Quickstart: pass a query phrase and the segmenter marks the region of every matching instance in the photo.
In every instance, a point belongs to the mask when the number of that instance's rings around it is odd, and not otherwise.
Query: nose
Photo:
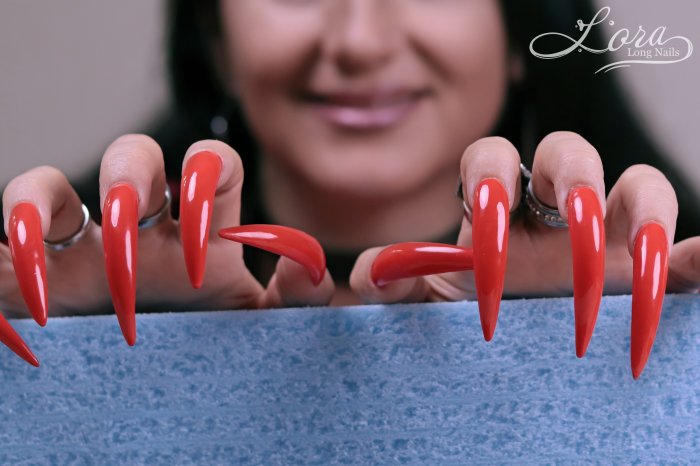
[[[345,74],[358,74],[373,70],[390,61],[396,50],[399,37],[398,15],[393,6],[395,0],[335,0],[334,7],[330,9],[322,47],[325,56],[335,63],[338,68]],[[398,0],[402,2],[407,0]]]

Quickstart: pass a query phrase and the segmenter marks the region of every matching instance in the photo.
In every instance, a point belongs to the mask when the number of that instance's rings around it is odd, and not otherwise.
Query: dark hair
[[[493,133],[510,139],[519,149],[524,160],[531,161],[535,143],[552,131],[568,130],[580,133],[598,149],[603,160],[607,186],[611,187],[629,165],[641,163],[652,165],[664,172],[676,189],[680,207],[676,239],[700,234],[699,220],[693,209],[696,198],[670,161],[664,158],[643,130],[627,104],[614,73],[593,73],[607,63],[603,54],[576,53],[557,60],[540,60],[529,54],[528,47],[532,38],[544,32],[572,30],[578,19],[589,20],[594,14],[590,1],[576,0],[541,0],[535,3],[519,0],[500,0],[512,50],[520,51],[526,73],[522,82],[512,84],[500,121]],[[169,0],[168,63],[173,102],[173,110],[150,132],[162,146],[166,155],[166,169],[170,178],[179,179],[181,159],[187,147],[195,140],[212,137],[211,120],[216,115],[224,115],[229,123],[225,138],[242,156],[246,171],[243,213],[261,212],[255,192],[257,182],[256,145],[239,107],[227,96],[219,79],[213,56],[213,44],[221,38],[218,0]],[[593,30],[593,36],[586,42],[590,47],[603,49],[601,36]]]

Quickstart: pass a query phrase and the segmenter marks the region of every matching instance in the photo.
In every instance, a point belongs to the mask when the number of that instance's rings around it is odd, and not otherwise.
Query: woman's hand
[[[129,297],[135,285],[138,307],[145,310],[150,305],[166,306],[170,309],[219,309],[258,308],[328,304],[334,292],[334,283],[329,274],[312,277],[302,265],[286,257],[280,258],[274,274],[266,288],[257,282],[243,262],[242,246],[219,237],[218,230],[239,225],[243,169],[239,155],[224,143],[211,140],[197,142],[188,149],[183,166],[185,189],[181,210],[181,222],[188,211],[190,219],[185,229],[167,213],[153,226],[139,230],[134,223],[159,211],[165,202],[166,182],[161,148],[151,139],[142,135],[128,135],[119,138],[108,148],[102,160],[99,191],[103,213],[103,229],[91,221],[85,235],[71,247],[62,251],[44,250],[42,239],[53,242],[69,237],[79,230],[83,217],[80,199],[61,172],[51,167],[36,168],[12,180],[4,192],[3,202],[5,229],[17,260],[14,269],[9,248],[0,244],[0,308],[15,315],[26,313],[25,301],[37,321],[44,325],[47,308],[51,315],[87,313],[110,309],[110,281],[116,309],[133,307],[133,298]],[[133,344],[135,331],[120,313],[120,323],[129,343]],[[183,238],[188,256],[189,276],[183,251]],[[201,289],[194,289],[190,282],[201,282]],[[45,253],[44,276],[40,256]],[[105,272],[105,255],[111,278]],[[206,254],[206,262],[200,257],[199,252]],[[103,238],[109,245],[103,250]],[[198,155],[198,162],[188,165]]]
[[[639,165],[628,168],[613,187],[606,201],[602,164],[597,151],[579,135],[567,132],[549,134],[539,145],[535,155],[532,178],[534,194],[544,204],[556,207],[570,226],[566,229],[551,228],[526,214],[515,218],[499,244],[508,249],[503,291],[506,296],[557,296],[574,294],[577,320],[577,355],[584,355],[594,324],[602,285],[607,293],[629,293],[633,284],[633,256],[638,255],[637,282],[650,277],[654,263],[645,254],[659,253],[659,266],[664,269],[664,248],[670,248],[674,236],[677,213],[677,202],[673,188],[662,173],[652,167]],[[475,272],[464,271],[406,278],[378,285],[372,276],[372,265],[384,247],[366,250],[358,259],[351,277],[351,286],[365,301],[377,303],[434,301],[451,301],[477,298],[475,276],[479,273],[477,261],[487,246],[477,244],[477,228],[464,219],[458,241],[458,246],[473,247]],[[494,137],[477,141],[464,152],[461,165],[464,200],[473,212],[474,224],[483,208],[491,210],[499,184],[511,211],[519,206],[521,193],[520,158],[515,148],[506,140]],[[700,287],[700,238],[694,238],[678,244],[671,252],[668,291],[692,291]],[[497,286],[493,285],[478,298],[485,337],[490,340],[496,325],[493,308],[497,310],[500,294]],[[499,255],[495,245],[483,262],[482,268],[498,268]],[[483,196],[475,204],[484,179],[498,184],[492,187],[490,201]],[[662,285],[653,298],[659,306],[663,295],[663,283],[652,281],[646,287]],[[595,237],[602,227],[595,219],[604,215],[604,237]],[[652,306],[649,300],[637,299],[637,307]],[[491,244],[497,244],[495,237],[482,239]],[[570,212],[578,212],[574,218],[570,218]],[[600,273],[604,265],[604,283]],[[646,262],[647,270],[640,266]]]

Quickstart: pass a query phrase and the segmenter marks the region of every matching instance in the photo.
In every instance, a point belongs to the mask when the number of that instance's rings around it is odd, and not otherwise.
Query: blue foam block
[[[0,348],[0,464],[343,464],[606,463],[688,463],[700,460],[700,296],[680,295],[666,297],[662,321],[649,363],[640,380],[632,381],[629,358],[630,296],[605,297],[586,358],[575,358],[572,299],[553,299],[504,301],[494,341],[484,343],[475,302],[436,304],[140,315],[137,346],[131,349],[124,343],[114,316],[52,318],[44,330],[27,320],[12,322],[43,363],[40,369],[30,367],[5,348]]]

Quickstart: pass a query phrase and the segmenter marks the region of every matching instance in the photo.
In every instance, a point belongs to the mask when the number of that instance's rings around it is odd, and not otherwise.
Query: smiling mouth
[[[384,129],[395,126],[413,112],[421,101],[428,96],[428,91],[416,91],[396,90],[387,92],[339,93],[313,94],[306,96],[305,101],[310,104],[317,116],[336,127],[352,130],[373,130]]]

